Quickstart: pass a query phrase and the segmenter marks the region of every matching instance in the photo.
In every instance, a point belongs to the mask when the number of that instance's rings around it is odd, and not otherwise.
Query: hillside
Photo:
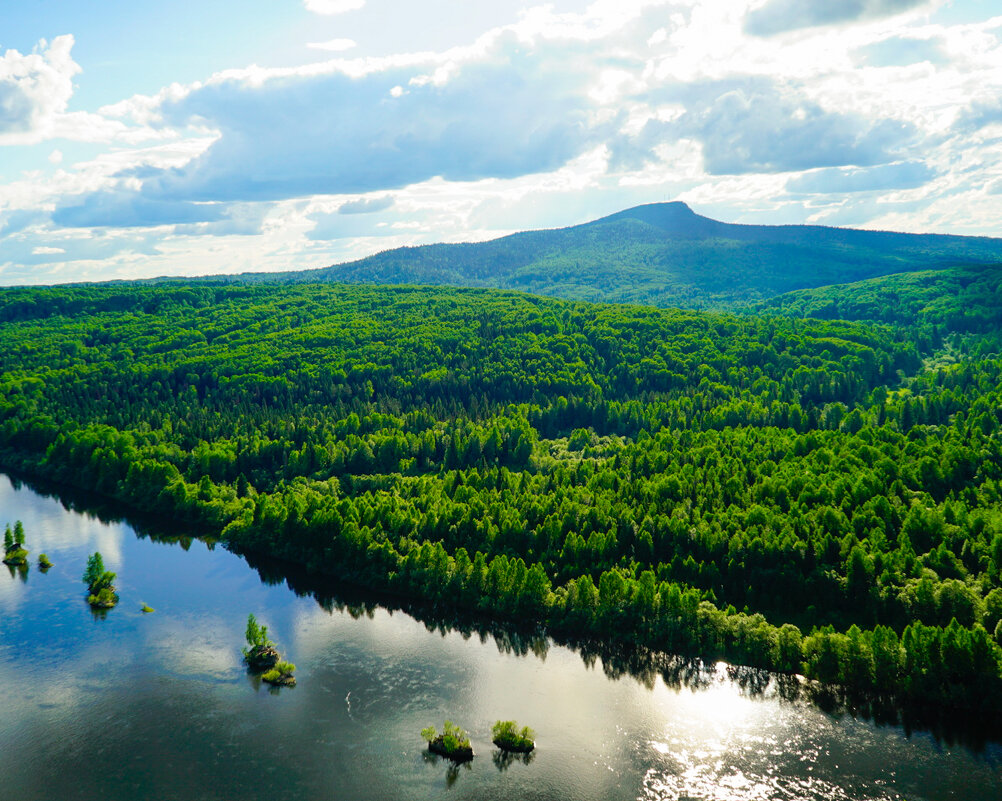
[[[937,235],[921,235],[795,225],[779,226],[726,224],[699,215],[682,202],[643,205],[589,223],[561,229],[522,232],[483,243],[439,244],[390,250],[360,260],[313,270],[276,274],[244,274],[235,280],[291,283],[324,282],[442,285],[512,289],[573,300],[640,303],[657,307],[732,308],[794,290],[856,281],[884,275],[970,263],[1002,262],[1002,239]]]
[[[330,575],[453,610],[589,637],[807,675],[861,693],[985,717],[1002,713],[1002,480],[1001,361],[984,359],[923,372],[922,353],[901,329],[867,324],[567,302],[499,290],[401,287],[172,284],[5,290],[0,298],[0,465],[99,492],[182,525],[221,535],[231,547],[272,554]]]
[[[905,326],[925,324],[937,326],[950,333],[987,333],[1002,330],[1002,265],[962,267],[897,274],[851,283],[796,291],[773,298],[757,306],[759,311],[805,317],[881,322]]]

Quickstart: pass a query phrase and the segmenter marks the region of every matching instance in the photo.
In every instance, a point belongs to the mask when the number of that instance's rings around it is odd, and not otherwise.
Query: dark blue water
[[[741,687],[722,664],[703,673],[704,689],[669,686],[658,672],[611,679],[609,665],[548,641],[512,644],[503,637],[439,631],[402,612],[367,604],[325,609],[312,595],[297,595],[284,581],[270,585],[240,557],[197,540],[171,544],[138,535],[131,525],[78,511],[0,476],[0,524],[23,520],[33,563],[28,572],[0,571],[0,800],[175,799],[560,799],[1002,799],[1002,748],[993,744],[975,750],[938,743],[932,736],[826,714],[805,701],[783,701],[772,684],[756,695]],[[254,612],[298,669],[299,687],[274,691],[247,675],[240,658],[247,613]],[[457,769],[426,754],[419,730],[448,718],[469,729],[477,756],[471,765]],[[87,556],[97,549],[119,577],[120,605],[103,616],[91,613],[80,578]],[[515,719],[538,730],[538,748],[531,762],[504,763],[490,743],[490,725],[498,718]],[[34,561],[44,550],[56,565],[45,575]],[[143,602],[156,609],[151,615],[139,612]]]

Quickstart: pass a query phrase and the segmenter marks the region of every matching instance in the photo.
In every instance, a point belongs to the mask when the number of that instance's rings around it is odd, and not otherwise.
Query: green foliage
[[[4,553],[2,561],[6,564],[13,566],[22,566],[27,565],[28,550],[24,548],[25,536],[22,522],[19,519],[15,524],[13,531],[8,523],[5,527],[4,538]]]
[[[421,736],[437,751],[447,757],[463,755],[471,749],[471,745],[468,733],[453,722],[446,720],[443,727],[443,731],[440,735],[434,725],[422,729]]]
[[[93,607],[109,608],[118,602],[118,596],[115,591],[114,582],[116,573],[104,570],[103,559],[100,552],[96,552],[88,558],[82,581],[88,586],[88,603]]]
[[[272,684],[291,685],[295,684],[294,674],[296,670],[296,666],[292,663],[284,660],[280,660],[270,669],[261,675],[261,679],[266,682]]]
[[[997,334],[1002,326],[1002,307],[999,303],[999,295],[1002,290],[1002,272],[997,264],[893,274],[854,283],[847,283],[797,291],[774,298],[759,307],[767,311],[823,319],[865,320],[907,326],[925,326],[956,333],[982,333]]]
[[[93,588],[97,585],[106,572],[104,568],[103,559],[100,552],[96,552],[88,557],[85,570],[82,579],[85,585],[93,592]]]
[[[267,637],[267,627],[257,623],[255,616],[251,613],[248,617],[245,633],[246,642],[250,648],[258,648],[273,647],[274,643]]]
[[[2,561],[6,564],[13,566],[22,566],[27,564],[27,559],[28,551],[15,545],[13,549],[6,552]]]
[[[114,588],[110,586],[102,586],[94,592],[90,593],[87,598],[88,603],[93,607],[100,608],[110,608],[117,604],[119,599],[118,595],[114,592]]]
[[[52,568],[53,564],[45,553],[40,553],[38,559],[38,564],[39,568],[44,569]]]
[[[145,614],[146,613],[152,613],[156,610],[145,603],[141,605],[140,611]]]
[[[534,747],[535,733],[530,727],[524,726],[520,729],[515,721],[499,721],[494,722],[492,729],[492,739],[495,744],[504,749],[515,750],[527,750]]]

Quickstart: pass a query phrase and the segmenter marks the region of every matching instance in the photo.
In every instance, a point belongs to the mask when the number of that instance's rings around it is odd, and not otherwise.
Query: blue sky
[[[914,231],[1002,236],[1002,15],[990,0],[621,0],[475,3],[468,0],[264,0],[142,3],[41,0],[6,7],[0,27],[0,285],[311,268],[406,244],[486,239],[520,229],[574,224],[641,203],[681,198],[703,214],[733,222],[808,223]]]

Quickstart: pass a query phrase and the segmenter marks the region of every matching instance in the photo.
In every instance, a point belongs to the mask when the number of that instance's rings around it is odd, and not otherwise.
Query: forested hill
[[[769,300],[757,306],[760,312],[826,319],[839,319],[888,323],[900,326],[935,326],[943,333],[997,335],[1002,329],[1002,265],[983,265],[897,274],[853,283],[792,292]]]
[[[496,290],[398,287],[169,284],[19,289],[0,293],[0,465],[89,489],[221,535],[233,546],[266,552],[379,589],[456,610],[664,650],[799,673],[862,693],[999,721],[1002,707],[1002,360],[984,359],[923,371],[928,346],[901,329],[867,324],[574,303]]]
[[[966,263],[1002,262],[1002,239],[879,232],[797,225],[775,226],[726,224],[696,214],[682,202],[644,205],[585,224],[561,229],[524,232],[482,243],[440,244],[391,250],[357,261],[315,270],[277,274],[244,274],[236,280],[295,283],[328,282],[441,285],[507,288],[575,300],[641,303],[658,307],[731,308],[798,289],[850,282],[882,275]]]

